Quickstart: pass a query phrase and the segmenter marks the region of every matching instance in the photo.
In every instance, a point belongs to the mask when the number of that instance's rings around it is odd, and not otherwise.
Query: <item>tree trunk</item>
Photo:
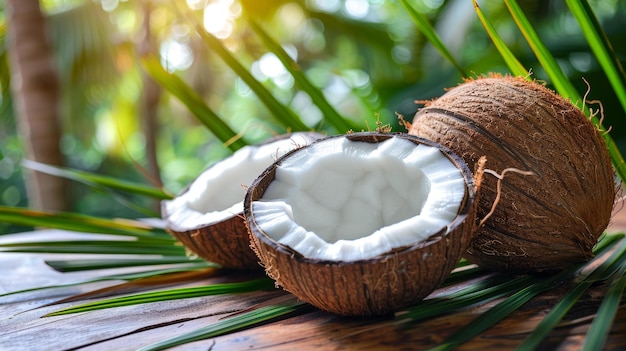
[[[162,93],[162,89],[159,84],[152,79],[147,73],[142,71],[142,82],[143,88],[141,98],[141,104],[140,109],[142,130],[146,140],[145,153],[148,163],[148,170],[152,183],[157,186],[162,186],[161,182],[160,169],[157,156],[157,144],[158,124],[157,120],[158,110],[158,106]],[[142,11],[143,17],[141,33],[139,40],[138,47],[139,55],[141,56],[156,52],[156,47],[150,24],[151,13],[153,9],[152,2],[148,0],[142,2]]]
[[[26,158],[43,163],[60,166],[64,164],[59,142],[62,134],[60,123],[60,88],[53,53],[46,34],[45,19],[41,11],[38,0],[8,0],[6,5],[9,61],[12,78],[12,91],[18,128],[24,142]],[[25,172],[30,207],[58,211],[67,209],[69,201],[66,189],[67,185],[64,179],[37,172]]]

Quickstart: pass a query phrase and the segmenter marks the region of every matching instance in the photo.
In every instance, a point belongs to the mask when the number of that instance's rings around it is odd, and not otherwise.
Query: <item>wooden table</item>
[[[44,306],[68,296],[114,284],[111,281],[96,284],[39,291],[0,297],[0,350],[131,350],[211,324],[231,314],[276,296],[280,292],[261,292],[222,296],[211,296],[117,308],[63,316],[40,318],[45,314],[77,303],[67,303],[56,306]],[[199,341],[173,348],[177,350],[210,350],[214,351],[257,350],[420,350],[435,346],[456,330],[474,319],[494,303],[415,324],[394,324],[387,318],[348,318],[335,316],[312,308],[300,314],[245,330],[207,340]],[[59,273],[46,266],[43,260],[51,255],[0,253],[0,293],[40,286],[83,281],[93,277],[128,271],[119,269],[95,272]],[[560,297],[561,291],[552,291],[536,298],[509,317],[471,341],[457,348],[459,350],[477,350],[481,348],[492,350],[513,350],[528,334]],[[548,350],[576,350],[581,347],[590,320],[582,320],[568,326],[558,328],[549,335],[541,349]],[[611,332],[606,350],[626,350],[626,309],[621,307]],[[0,242],[42,236],[61,238],[79,238],[80,234],[51,230],[0,237]],[[576,309],[581,315],[587,315],[597,307],[603,291],[599,288],[590,291]],[[614,217],[610,231],[626,230],[626,210],[621,210]],[[220,277],[205,277],[194,282],[181,284],[175,286],[195,286],[218,281]]]

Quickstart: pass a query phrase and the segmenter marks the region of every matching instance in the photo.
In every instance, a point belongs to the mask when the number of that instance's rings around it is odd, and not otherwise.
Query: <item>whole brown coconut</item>
[[[439,145],[407,134],[371,133],[356,133],[326,138],[286,154],[259,176],[249,188],[244,201],[244,212],[251,234],[253,246],[268,275],[287,291],[321,309],[342,315],[374,315],[385,314],[418,302],[429,294],[444,281],[468,247],[476,225],[475,198],[481,172],[475,178],[462,160]],[[373,226],[362,229],[365,222],[371,222]]]
[[[508,173],[502,183],[500,198],[495,210],[476,234],[466,256],[468,260],[489,269],[519,273],[555,271],[588,260],[593,256],[592,249],[609,222],[614,201],[615,189],[612,167],[605,143],[599,131],[579,109],[552,91],[537,83],[522,78],[494,76],[468,81],[454,88],[438,99],[428,103],[415,116],[409,133],[443,144],[460,156],[472,167],[482,155],[487,157],[487,168],[499,173],[508,168],[530,171],[532,175]],[[497,177],[485,176],[482,185],[477,218],[484,218],[491,210],[497,195]]]

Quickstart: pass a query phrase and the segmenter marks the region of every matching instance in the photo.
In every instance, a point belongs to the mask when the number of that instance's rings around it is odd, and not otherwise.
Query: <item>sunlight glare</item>
[[[160,52],[164,67],[170,72],[177,70],[184,70],[190,67],[193,61],[193,54],[191,49],[188,44],[184,43],[172,38],[170,38],[162,43],[160,50]]]
[[[345,4],[345,8],[350,17],[358,19],[363,18],[367,16],[369,12],[369,2],[366,0],[346,0]]]
[[[238,13],[232,9],[233,0],[220,0],[206,6],[204,10],[204,28],[210,33],[221,39],[224,39],[228,37],[232,34],[234,27],[234,20]]]

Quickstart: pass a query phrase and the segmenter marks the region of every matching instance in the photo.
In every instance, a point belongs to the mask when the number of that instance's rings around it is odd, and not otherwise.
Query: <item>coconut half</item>
[[[435,143],[406,134],[374,133],[354,133],[326,138],[288,153],[261,174],[249,188],[244,203],[244,212],[251,234],[253,246],[268,275],[286,290],[319,308],[343,315],[373,315],[387,313],[417,302],[433,291],[449,274],[468,247],[475,224],[475,180],[464,162],[446,149]]]
[[[249,269],[258,268],[258,261],[254,253],[250,248],[250,241],[243,217],[243,201],[247,188],[258,175],[278,158],[289,151],[306,145],[322,137],[319,133],[294,133],[275,138],[262,144],[243,147],[227,158],[206,169],[179,195],[173,199],[162,202],[161,210],[167,230],[192,252],[209,261],[217,263],[226,268]]]

